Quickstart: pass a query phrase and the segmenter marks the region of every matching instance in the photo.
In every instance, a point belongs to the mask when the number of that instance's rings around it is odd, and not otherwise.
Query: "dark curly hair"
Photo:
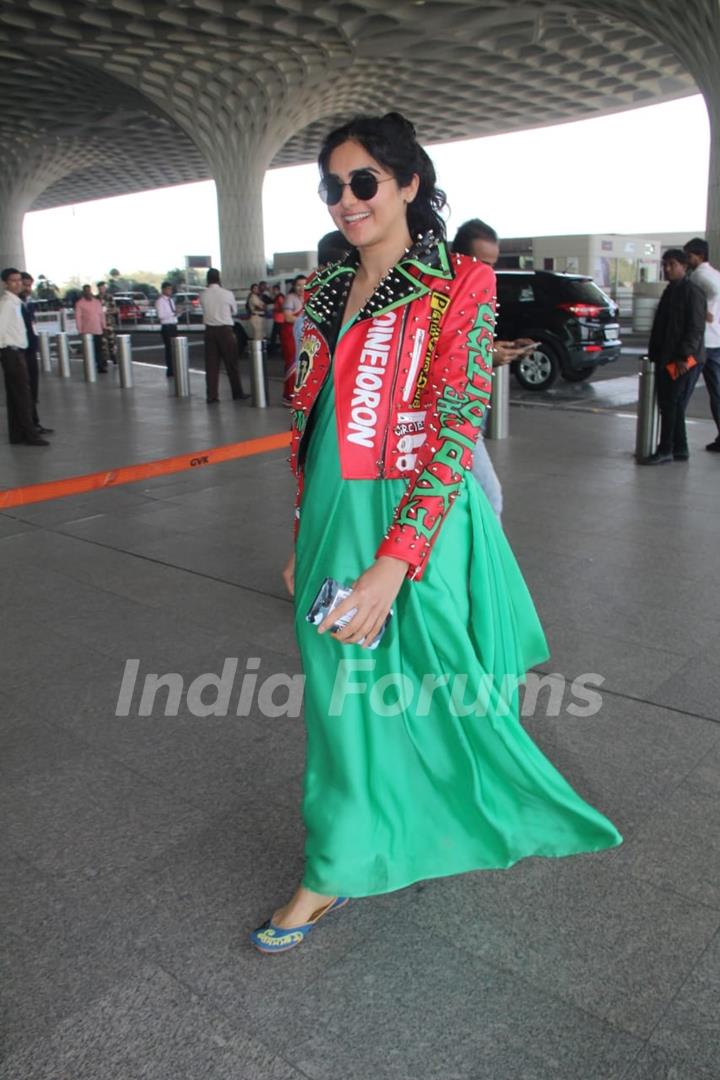
[[[337,147],[348,141],[357,142],[376,160],[390,171],[401,187],[407,186],[416,173],[420,179],[416,197],[408,206],[407,216],[409,231],[414,240],[431,230],[438,239],[444,239],[446,232],[445,224],[440,214],[447,202],[445,193],[437,187],[435,168],[428,154],[418,142],[413,124],[398,112],[391,112],[381,117],[359,116],[332,131],[325,139],[318,158],[319,170],[324,177],[328,172],[330,155]]]

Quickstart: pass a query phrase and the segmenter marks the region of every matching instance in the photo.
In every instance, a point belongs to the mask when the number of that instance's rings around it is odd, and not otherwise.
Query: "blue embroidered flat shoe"
[[[336,897],[318,911],[308,923],[290,928],[279,927],[269,919],[261,926],[249,934],[251,944],[261,952],[269,954],[280,953],[291,949],[302,943],[323,916],[342,907],[349,902],[347,897]]]

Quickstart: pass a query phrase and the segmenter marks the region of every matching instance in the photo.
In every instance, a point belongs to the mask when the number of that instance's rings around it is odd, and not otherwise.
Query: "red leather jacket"
[[[445,244],[431,239],[412,248],[386,277],[336,346],[340,323],[357,265],[357,254],[312,275],[306,287],[305,322],[297,369],[290,462],[298,481],[298,514],[302,498],[302,464],[312,410],[332,365],[341,471],[344,479],[405,478],[408,482],[391,524],[376,553],[408,561],[410,578],[420,579],[442,523],[466,477],[491,390],[495,292],[495,275],[488,265],[466,256],[450,256]]]

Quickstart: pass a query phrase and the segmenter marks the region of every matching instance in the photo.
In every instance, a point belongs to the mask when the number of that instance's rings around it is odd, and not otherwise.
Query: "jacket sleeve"
[[[701,288],[690,281],[688,291],[683,334],[679,346],[679,359],[686,359],[692,355],[696,356],[703,343],[706,323],[707,301],[704,293]]]
[[[427,416],[428,437],[418,455],[414,477],[396,509],[393,522],[375,556],[390,556],[409,562],[408,578],[421,579],[442,524],[465,480],[465,472],[471,468],[474,448],[491,393],[493,331],[495,322],[495,274],[486,264],[467,261],[455,279],[451,302],[445,314],[430,371],[430,381],[437,393],[436,409]]]

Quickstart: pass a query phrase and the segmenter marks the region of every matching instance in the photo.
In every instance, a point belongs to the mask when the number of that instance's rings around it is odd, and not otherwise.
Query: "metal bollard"
[[[655,451],[658,438],[659,414],[656,397],[656,377],[655,366],[647,356],[642,356],[640,368],[635,457],[638,461],[648,457]]]
[[[133,385],[132,354],[132,343],[130,334],[123,334],[117,336],[118,367],[121,387],[130,389]]]
[[[47,331],[41,331],[38,333],[39,343],[39,348],[41,360],[41,365],[43,373],[51,373],[52,369],[49,334]]]
[[[263,344],[262,340],[251,340],[251,383],[252,403],[255,408],[267,408],[267,398],[264,363]]]
[[[510,370],[510,365],[503,365],[493,370],[492,389],[486,436],[491,439],[506,439],[509,434],[509,404],[510,394],[509,390]]]
[[[177,397],[190,397],[189,365],[189,355],[188,338],[184,336],[176,336],[172,341],[173,364],[175,381],[175,392]]]
[[[66,309],[61,307],[59,311],[59,322],[60,332],[67,332],[67,313]]]
[[[58,374],[64,378],[70,378],[71,374],[69,351],[68,336],[66,332],[61,332],[56,335],[56,342],[58,358]]]
[[[82,334],[82,342],[84,369],[85,381],[90,382],[97,382],[97,371],[95,353],[95,345],[93,335],[89,333]]]

